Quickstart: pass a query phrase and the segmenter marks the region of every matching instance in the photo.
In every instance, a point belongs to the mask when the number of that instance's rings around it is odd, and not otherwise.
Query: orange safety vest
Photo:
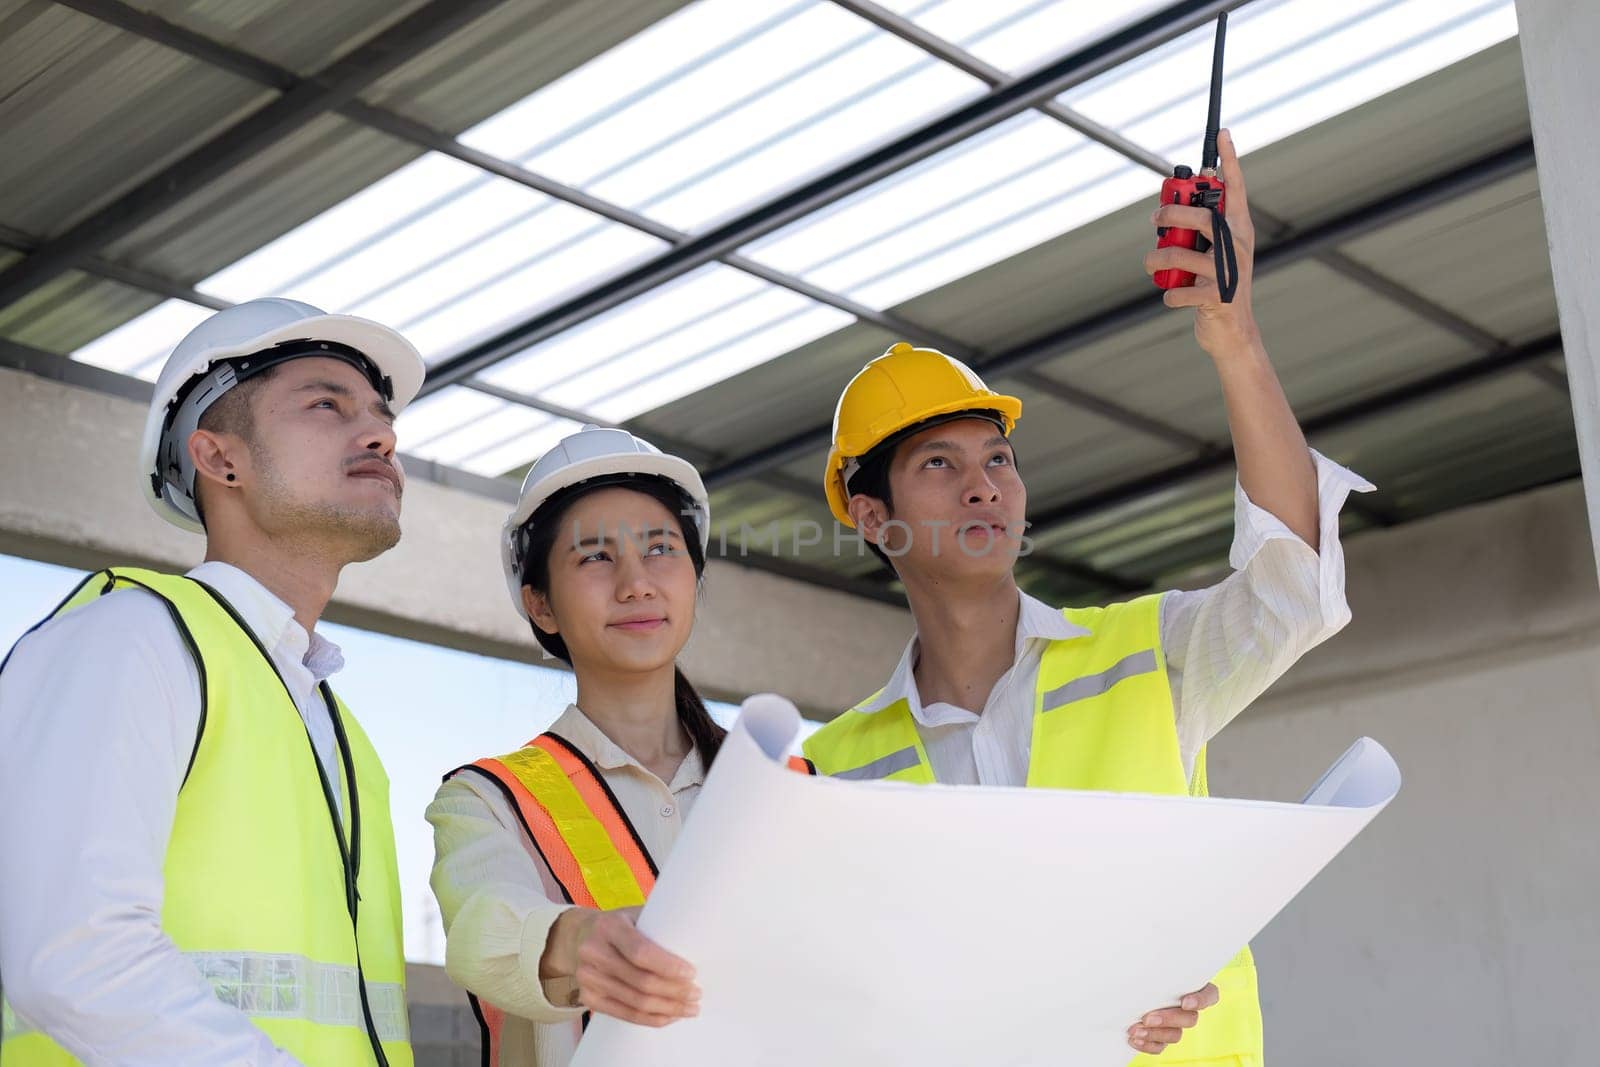
[[[527,837],[558,883],[567,903],[605,911],[644,904],[654,886],[659,869],[597,767],[570,742],[548,731],[512,754],[478,760],[446,775],[447,780],[462,772],[475,772],[487,777],[498,787],[516,813]],[[498,1067],[500,1038],[505,1012],[469,993],[469,1000],[481,1028],[484,1067]],[[804,757],[790,757],[788,766],[799,773],[816,774],[814,766]],[[586,1028],[590,1015],[584,1013],[582,1024]]]

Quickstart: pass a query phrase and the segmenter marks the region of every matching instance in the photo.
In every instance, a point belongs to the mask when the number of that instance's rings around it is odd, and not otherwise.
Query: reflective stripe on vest
[[[1040,694],[1041,711],[1048,712],[1072,703],[1102,695],[1119,682],[1134,676],[1155,672],[1158,668],[1157,655],[1152,648],[1128,654],[1107,669],[1094,674],[1082,676]]]
[[[296,1019],[320,1025],[365,1029],[356,967],[312,961],[304,956],[239,952],[185,952],[211,985],[219,1001],[256,1019]],[[368,997],[377,1030],[383,1041],[405,1041],[407,1032],[407,1011],[403,985],[392,983],[367,982]],[[0,1015],[0,1034],[9,1039],[36,1032],[6,1003]]]
[[[162,930],[174,945],[197,963],[223,1001],[239,1008],[280,1047],[305,1063],[412,1065],[406,1035],[402,925],[387,780],[377,754],[344,704],[324,688],[341,758],[337,769],[345,807],[336,819],[304,721],[270,659],[223,598],[192,578],[119,568],[91,576],[55,614],[76,610],[115,589],[140,589],[161,601],[194,657],[201,688],[201,729],[177,801],[163,865]],[[17,1021],[0,1048],[5,1067],[54,1067],[78,1062],[46,1035]]]
[[[562,737],[546,732],[515,753],[476,761],[469,767],[494,779],[511,802],[529,837],[570,903],[605,910],[642,905],[654,886],[657,868],[624,812],[594,765]],[[505,1012],[470,993],[469,1000],[482,1028],[483,1062],[489,1067],[497,1066]]]
[[[1160,595],[1102,608],[1065,609],[1065,618],[1089,631],[1089,636],[1050,642],[1042,655],[1037,679],[1027,786],[1034,787],[1206,796],[1207,788],[1204,748],[1197,755],[1191,776],[1184,775],[1166,666],[1160,643]],[[930,783],[935,779],[906,700],[871,713],[851,708],[805,740],[804,749],[820,773],[842,778]],[[1201,1013],[1201,1022],[1159,1058],[1138,1055],[1132,1062],[1139,1067],[1259,1067],[1263,1046],[1255,967],[1247,945],[1214,979],[1222,995],[1218,1005]]]
[[[872,780],[886,778],[898,772],[908,770],[917,766],[923,761],[917,747],[908,746],[890,754],[871,761],[863,765],[836,772],[833,777],[850,780]]]
[[[565,740],[547,732],[513,754],[476,761],[472,766],[492,776],[509,794],[535,845],[572,903],[605,910],[642,905],[654,885],[656,868],[631,824],[596,769]]]

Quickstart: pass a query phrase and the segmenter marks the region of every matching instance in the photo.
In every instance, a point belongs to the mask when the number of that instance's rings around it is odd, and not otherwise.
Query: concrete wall
[[[1355,618],[1348,631],[1310,656],[1212,746],[1213,790],[1230,795],[1294,800],[1356,736],[1371,735],[1390,749],[1402,769],[1406,784],[1392,806],[1256,940],[1271,1061],[1301,1067],[1394,1064],[1579,1066],[1600,1062],[1586,1023],[1600,987],[1600,610],[1582,489],[1571,483],[1355,540],[1348,546],[1349,592]]]
[[[449,980],[442,967],[408,963],[406,980],[412,1043],[415,1056],[415,1067],[477,1067],[481,1064],[480,1027],[468,1004],[464,993]]]
[[[0,367],[0,551],[86,569],[113,563],[137,563],[182,570],[199,561],[203,542],[161,521],[137,494],[136,457],[146,407],[136,402]],[[905,610],[724,562],[710,563],[695,634],[683,656],[684,670],[708,696],[737,700],[754,691],[781,691],[807,711],[831,714],[874,691],[900,654],[912,626]],[[490,655],[545,663],[525,623],[511,607],[498,561],[498,532],[510,506],[503,501],[413,478],[406,491],[401,545],[373,562],[348,567],[327,616],[330,620]]]

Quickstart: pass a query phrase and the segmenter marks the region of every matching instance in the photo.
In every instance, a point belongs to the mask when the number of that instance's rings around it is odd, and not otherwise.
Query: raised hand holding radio
[[[1173,244],[1157,248],[1144,256],[1145,273],[1155,276],[1162,271],[1184,271],[1193,276],[1193,283],[1165,290],[1164,301],[1169,308],[1192,307],[1196,309],[1195,335],[1202,348],[1216,359],[1235,353],[1243,346],[1260,345],[1250,299],[1255,241],[1243,178],[1230,133],[1224,129],[1219,136],[1221,176],[1228,192],[1225,210],[1227,257],[1234,264],[1230,274],[1231,292],[1219,289],[1216,257],[1212,254]],[[1152,224],[1173,230],[1209,231],[1214,214],[1210,208],[1164,203],[1152,214]]]
[[[1221,299],[1225,303],[1233,300],[1237,273],[1226,214],[1226,185],[1217,175],[1223,63],[1227,16],[1226,11],[1217,18],[1208,111],[1201,156],[1201,172],[1197,175],[1186,165],[1176,166],[1172,177],[1164,180],[1159,204],[1187,206],[1206,209],[1209,214],[1204,227],[1157,225],[1158,249],[1173,247],[1213,252],[1213,280],[1217,282]],[[1195,285],[1197,272],[1175,267],[1157,270],[1153,276],[1156,286],[1167,290]]]

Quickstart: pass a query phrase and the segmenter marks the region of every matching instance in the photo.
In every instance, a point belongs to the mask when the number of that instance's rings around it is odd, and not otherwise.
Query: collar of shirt
[[[343,668],[344,664],[341,648],[313,632],[309,633],[296,621],[292,608],[272,593],[259,581],[241,569],[221,561],[207,561],[188,572],[188,576],[213,588],[230,603],[282,669],[297,664],[309,672],[312,686],[326,679]]]
[[[914,671],[920,652],[919,639],[913,635],[893,673],[881,692],[855,709],[865,713],[876,713],[902,699],[906,700],[915,720],[925,726],[938,726],[960,721],[971,721],[974,717],[970,711],[939,703],[924,707],[917,689]],[[1031,641],[1051,641],[1086,636],[1091,631],[1067,620],[1061,611],[1019,590],[1020,605],[1015,640],[1013,666],[1021,659]]]
[[[655,778],[654,774],[613,741],[574,704],[570,705],[549,729],[574,746],[601,770],[613,770],[629,767],[637,769],[640,773]],[[674,795],[686,788],[703,784],[705,772],[697,747],[691,749],[679,766],[667,788]]]

